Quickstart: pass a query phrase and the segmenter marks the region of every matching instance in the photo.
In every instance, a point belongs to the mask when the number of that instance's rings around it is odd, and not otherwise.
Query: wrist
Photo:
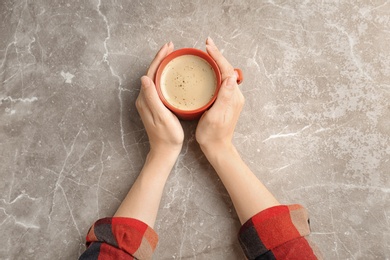
[[[174,158],[176,160],[181,151],[182,147],[182,143],[178,144],[158,144],[150,143],[150,149],[149,154],[152,154],[156,156],[161,156],[170,158]]]
[[[213,165],[218,161],[221,159],[229,157],[238,155],[237,151],[233,144],[230,142],[226,143],[222,143],[205,145],[200,145],[201,149],[210,163]]]
[[[164,172],[169,174],[171,170],[175,164],[180,153],[181,149],[177,148],[178,149],[154,149],[152,147],[146,157],[145,166],[151,166],[155,167],[159,169],[159,172]]]

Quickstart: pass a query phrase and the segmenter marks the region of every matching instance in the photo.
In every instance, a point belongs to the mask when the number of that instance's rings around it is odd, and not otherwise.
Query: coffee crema
[[[195,110],[204,106],[213,98],[216,90],[217,81],[215,73],[211,65],[204,59],[194,55],[183,55],[175,58],[166,65],[162,73],[160,82],[162,94],[171,105],[181,110]]]

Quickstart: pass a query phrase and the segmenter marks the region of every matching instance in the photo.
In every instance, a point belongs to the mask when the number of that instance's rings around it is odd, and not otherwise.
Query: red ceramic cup
[[[184,48],[175,51],[165,57],[159,66],[155,78],[155,83],[158,94],[160,98],[164,105],[174,113],[179,119],[186,120],[195,120],[199,119],[204,112],[209,108],[210,108],[215,101],[222,82],[221,81],[221,74],[220,70],[218,66],[211,56],[207,53],[195,48]],[[216,87],[215,92],[213,96],[209,102],[205,105],[201,107],[197,108],[193,110],[183,110],[176,107],[169,103],[167,99],[164,96],[161,89],[161,77],[164,69],[170,61],[182,55],[192,55],[197,56],[203,59],[209,63],[213,70],[215,74],[216,78]],[[240,84],[243,80],[243,75],[241,69],[234,69],[237,76],[237,83]]]

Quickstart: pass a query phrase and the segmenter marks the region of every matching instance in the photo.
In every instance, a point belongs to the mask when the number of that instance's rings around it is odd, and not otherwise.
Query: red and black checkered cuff
[[[241,228],[238,235],[241,246],[248,259],[254,259],[259,256],[269,254],[273,255],[273,250],[290,241],[298,239],[309,234],[310,232],[308,214],[305,208],[300,205],[295,204],[293,205],[283,205],[272,207],[260,212],[247,221]]]
[[[158,235],[153,229],[143,222],[136,219],[119,217],[112,218],[104,218],[96,221],[89,231],[86,238],[87,246],[94,242],[103,242],[120,249],[138,259],[150,259],[157,245],[158,239]]]

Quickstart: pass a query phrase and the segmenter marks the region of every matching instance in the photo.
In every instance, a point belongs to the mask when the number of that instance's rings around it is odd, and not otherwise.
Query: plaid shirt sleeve
[[[308,213],[301,205],[294,205],[283,205],[272,207],[260,212],[247,221],[241,228],[238,235],[239,241],[247,259],[322,259],[321,254],[316,246],[309,241],[306,237],[310,232]]]
[[[86,240],[87,249],[80,257],[79,259],[97,260],[126,259],[151,259],[153,253],[156,248],[158,240],[158,235],[153,229],[143,222],[136,219],[117,217],[112,218],[106,218],[96,221],[90,229],[87,235]]]

